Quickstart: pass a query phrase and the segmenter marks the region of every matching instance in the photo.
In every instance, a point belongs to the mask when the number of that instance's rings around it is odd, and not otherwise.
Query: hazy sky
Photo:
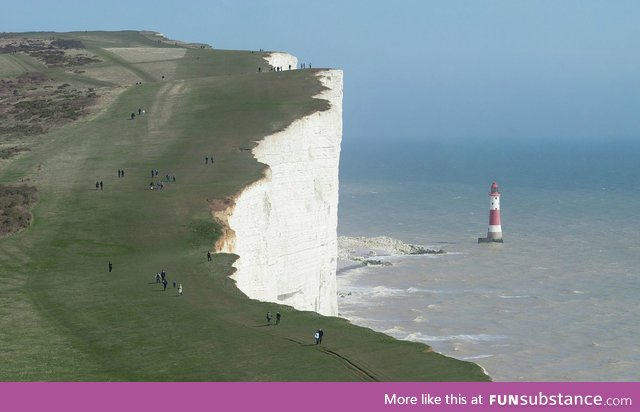
[[[156,30],[171,38],[208,43],[219,49],[262,49],[287,51],[316,67],[337,67],[345,70],[344,138],[436,139],[498,137],[503,138],[634,138],[640,135],[640,2],[633,0],[539,0],[395,1],[303,0],[252,1],[232,0],[181,1],[115,0],[97,2],[64,0],[48,1],[3,1],[0,17],[0,31],[52,30],[56,31],[140,29]]]

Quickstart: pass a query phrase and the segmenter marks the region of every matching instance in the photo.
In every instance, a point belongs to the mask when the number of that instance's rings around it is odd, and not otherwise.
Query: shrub
[[[22,185],[0,185],[0,236],[6,236],[28,227],[30,225],[32,218],[30,211],[37,201],[37,190],[34,186]]]

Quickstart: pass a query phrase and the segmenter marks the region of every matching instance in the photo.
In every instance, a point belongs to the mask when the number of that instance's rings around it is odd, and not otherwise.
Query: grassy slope
[[[95,31],[73,32],[44,32],[5,33],[5,36],[9,37],[39,39],[48,39],[52,38],[61,39],[79,40],[83,42],[87,48],[118,47],[155,47],[157,43],[138,31]],[[171,47],[165,45],[162,47]]]
[[[309,97],[321,90],[312,70],[255,74],[256,66],[263,64],[259,53],[189,49],[171,79],[129,87],[116,102],[97,117],[60,129],[32,152],[3,167],[0,184],[29,177],[39,189],[41,198],[31,229],[0,241],[0,326],[4,332],[0,335],[0,380],[277,380],[345,381],[356,380],[485,380],[478,366],[430,353],[425,345],[398,341],[370,330],[349,325],[346,321],[247,299],[227,277],[234,256],[217,254],[209,264],[204,256],[216,239],[218,229],[211,218],[207,200],[232,195],[261,175],[261,167],[247,150],[262,136],[282,128],[301,116],[326,107],[326,102]],[[165,293],[153,280],[153,273],[162,269],[184,286],[185,295],[179,298],[171,287]],[[146,190],[153,167],[177,177],[163,192]],[[264,313],[281,311],[284,321],[277,327],[264,325]],[[93,46],[114,46],[114,34],[93,34]],[[326,331],[324,346],[316,348],[311,335],[320,326]],[[148,114],[131,121],[127,115],[141,106]],[[204,164],[203,157],[212,154],[217,158],[214,166]],[[95,180],[104,180],[105,190],[95,191]],[[124,179],[116,178],[119,167],[127,171]],[[107,261],[114,262],[114,272],[107,272]],[[128,46],[136,36],[128,32]]]

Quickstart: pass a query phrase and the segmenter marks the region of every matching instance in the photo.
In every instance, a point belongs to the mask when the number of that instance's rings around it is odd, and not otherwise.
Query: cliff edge
[[[232,277],[241,291],[255,299],[289,305],[297,309],[314,311],[324,315],[334,316],[338,313],[336,287],[338,178],[342,122],[343,73],[339,70],[323,70],[316,74],[326,89],[314,97],[327,100],[330,105],[328,110],[316,112],[295,121],[283,130],[263,138],[252,151],[255,159],[268,166],[263,178],[246,188],[228,208],[213,213],[227,228],[217,251],[237,254],[239,258],[234,265],[236,271]],[[295,66],[297,60],[287,59],[285,64]]]
[[[343,72],[332,70],[294,70],[298,61],[285,53],[225,50],[167,41],[151,32],[123,31],[0,33],[0,95],[5,96],[0,134],[0,185],[37,187],[39,201],[32,211],[34,224],[0,240],[0,305],[10,316],[1,317],[3,356],[0,381],[276,381],[489,381],[478,365],[441,356],[423,344],[398,340],[331,315],[336,311],[334,271]],[[266,312],[280,311],[283,325],[269,328],[263,317]],[[161,269],[176,286],[166,288],[154,278]],[[323,345],[313,345],[313,332],[321,327],[325,332]],[[239,254],[206,255],[216,241],[219,248]],[[226,225],[211,221],[211,211]]]

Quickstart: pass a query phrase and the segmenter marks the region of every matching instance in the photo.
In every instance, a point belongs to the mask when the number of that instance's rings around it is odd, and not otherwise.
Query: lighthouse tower
[[[478,243],[496,242],[503,243],[500,216],[500,194],[497,183],[494,181],[491,186],[489,195],[490,201],[490,205],[489,224],[488,233],[486,238],[478,238]]]

